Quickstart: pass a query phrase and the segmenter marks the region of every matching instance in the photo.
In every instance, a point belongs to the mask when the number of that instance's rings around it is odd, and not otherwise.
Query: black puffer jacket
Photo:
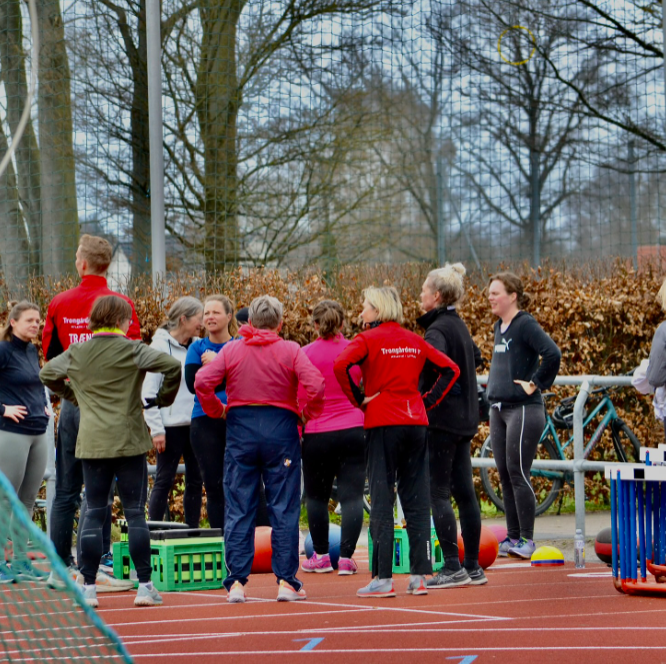
[[[479,412],[476,376],[476,367],[482,363],[480,350],[474,342],[465,324],[454,309],[436,308],[420,317],[416,322],[426,330],[425,340],[452,359],[460,368],[460,376],[453,388],[437,406],[428,412],[429,427],[449,432],[462,436],[473,437],[477,432],[479,421]],[[427,362],[421,374],[419,390],[432,385],[434,369]]]

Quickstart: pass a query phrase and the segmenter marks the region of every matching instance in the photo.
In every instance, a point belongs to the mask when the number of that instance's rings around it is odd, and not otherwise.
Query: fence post
[[[51,517],[52,507],[55,495],[55,480],[56,476],[55,463],[55,457],[56,453],[55,444],[55,420],[53,415],[51,415],[47,427],[47,436],[48,448],[47,465],[45,474],[46,482],[46,522],[47,534],[50,538]]]
[[[585,536],[585,472],[582,466],[584,455],[584,436],[583,425],[585,408],[585,404],[589,394],[590,388],[590,384],[588,380],[584,380],[574,403],[573,425],[574,433],[574,480],[576,529],[580,529]]]

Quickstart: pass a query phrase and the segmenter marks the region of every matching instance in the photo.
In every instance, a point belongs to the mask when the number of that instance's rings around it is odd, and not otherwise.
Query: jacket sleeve
[[[78,406],[75,393],[70,384],[65,381],[67,379],[70,361],[70,354],[68,350],[48,362],[41,370],[39,374],[41,382],[54,393]]]
[[[299,383],[299,387],[302,386],[305,392],[304,400],[299,404],[303,404],[302,411],[304,417],[308,420],[318,417],[322,413],[324,406],[324,400],[325,384],[323,376],[319,370],[313,365],[305,353],[300,348],[297,349],[294,361],[294,369],[298,378]]]
[[[366,342],[362,335],[358,335],[352,341],[338,356],[334,363],[334,374],[341,388],[351,403],[356,407],[360,407],[365,397],[363,390],[354,382],[351,373],[352,366],[362,364],[368,355],[368,350]]]
[[[132,309],[132,318],[129,329],[127,335],[128,338],[134,340],[142,340],[140,323],[136,312],[134,302],[130,299],[128,299]]]
[[[60,341],[55,323],[55,307],[52,301],[48,307],[44,328],[42,334],[42,346],[44,357],[47,361],[53,359],[64,351],[63,347]]]
[[[423,345],[427,360],[434,366],[435,370],[439,375],[432,387],[426,393],[422,395],[423,401],[427,411],[439,404],[449,391],[460,375],[460,369],[450,358],[424,340]]]
[[[526,342],[538,353],[541,358],[540,364],[532,378],[532,380],[540,391],[544,391],[551,387],[556,377],[560,367],[561,357],[561,352],[555,343],[533,318],[526,325]]]
[[[205,413],[212,418],[221,418],[224,413],[224,405],[216,395],[215,392],[216,387],[225,379],[227,369],[226,366],[225,352],[226,346],[217,355],[215,359],[201,368],[196,374],[194,385],[198,399]]]
[[[171,405],[175,400],[180,387],[181,377],[181,363],[170,355],[151,348],[142,343],[136,345],[134,356],[135,363],[139,369],[155,373],[160,373],[163,377],[161,386],[156,396],[156,402],[158,407],[165,407]]]
[[[152,437],[164,434],[165,429],[160,410],[157,406],[144,410],[143,414],[146,422],[150,430]],[[147,372],[142,387],[141,395],[142,399],[151,398],[156,397],[161,387],[163,378],[162,374]]]
[[[647,380],[652,387],[660,387],[666,385],[666,321],[658,327],[654,335],[651,346],[647,371]]]
[[[426,341],[436,349],[440,351],[444,354],[448,354],[448,346],[446,338],[442,332],[431,325],[426,331],[424,338]]]

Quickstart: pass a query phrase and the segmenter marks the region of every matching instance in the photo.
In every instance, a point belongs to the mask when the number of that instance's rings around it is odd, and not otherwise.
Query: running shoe
[[[468,575],[470,579],[469,585],[483,585],[489,582],[483,570],[479,565],[475,569],[466,569]]]
[[[499,545],[498,557],[508,557],[509,550],[518,544],[518,540],[508,538],[507,536]]]
[[[469,585],[471,581],[470,577],[465,569],[462,568],[456,571],[446,570],[442,570],[435,574],[432,578],[427,581],[427,589],[445,589]]]
[[[357,565],[352,558],[344,558],[340,557],[338,563],[338,575],[352,575],[357,573],[358,569]]]
[[[363,598],[368,597],[387,598],[396,596],[393,584],[393,579],[380,579],[376,577],[372,579],[368,585],[357,590],[357,596]]]
[[[8,566],[6,562],[0,562],[0,583],[12,583],[16,582],[15,578],[12,572]]]
[[[411,575],[406,591],[407,594],[411,594],[417,596],[423,595],[427,595],[428,591],[425,576],[415,575]]]
[[[103,555],[100,561],[100,567],[107,569],[113,569],[113,555],[111,551],[109,552]]]
[[[12,573],[16,580],[39,582],[46,582],[49,577],[48,573],[35,567],[27,560],[17,560],[11,564]]]
[[[80,586],[83,595],[84,601],[87,605],[93,608],[97,608],[99,605],[96,592],[96,585],[85,586]]]
[[[123,592],[128,591],[134,588],[134,581],[117,579],[101,570],[98,570],[96,580],[97,591],[101,593],[116,592]],[[77,580],[78,584],[83,584],[83,575],[79,573]]]
[[[283,580],[281,580],[279,586],[277,601],[295,601],[306,600],[307,596],[303,586],[298,590]]]
[[[59,590],[63,590],[66,588],[66,584],[56,572],[55,570],[52,570],[47,580],[47,586],[53,589]],[[76,582],[79,575],[79,572],[76,566],[72,564],[66,569],[67,575],[73,582]]]
[[[150,587],[140,584],[134,601],[134,605],[140,607],[157,606],[163,604],[163,599],[155,587],[151,583]]]
[[[536,548],[534,541],[530,539],[529,540],[522,537],[521,538],[516,545],[509,549],[508,554],[509,556],[523,559],[530,559]]]
[[[333,571],[329,554],[319,555],[315,551],[309,559],[305,560],[301,563],[301,567],[304,572],[313,573],[327,573]]]
[[[232,586],[228,593],[227,600],[230,603],[244,603],[246,599],[244,587],[240,581],[235,581]]]

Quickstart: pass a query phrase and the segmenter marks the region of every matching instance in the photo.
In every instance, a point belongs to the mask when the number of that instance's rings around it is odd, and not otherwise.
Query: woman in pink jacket
[[[334,375],[333,366],[335,359],[350,343],[340,332],[344,322],[344,311],[337,301],[325,300],[315,306],[312,317],[319,339],[302,349],[325,379],[325,403],[323,412],[319,417],[308,422],[304,430],[302,456],[308,520],[314,551],[313,556],[301,563],[302,571],[324,573],[333,571],[329,550],[328,534],[329,526],[328,504],[335,477],[338,482],[338,497],[342,510],[340,553],[338,565],[339,575],[349,575],[357,572],[357,566],[352,557],[363,525],[363,493],[366,470],[366,447],[363,426],[364,416],[361,410],[352,406]],[[355,366],[351,371],[357,385],[361,378],[361,369]]]
[[[214,360],[200,369],[196,376],[195,387],[201,406],[210,417],[227,419],[227,436],[224,463],[225,521],[225,559],[229,574],[224,582],[230,602],[245,602],[245,590],[254,557],[254,534],[260,480],[263,476],[272,530],[272,568],[279,582],[278,601],[297,601],[307,598],[301,581],[297,579],[299,535],[301,455],[298,425],[318,416],[323,409],[324,379],[296,343],[283,340],[279,335],[282,325],[283,306],[275,297],[262,296],[253,300],[249,308],[249,324],[239,329],[242,339],[223,347]],[[226,380],[227,408],[215,394],[215,388]],[[299,411],[297,398],[299,382],[304,388],[306,397]]]

